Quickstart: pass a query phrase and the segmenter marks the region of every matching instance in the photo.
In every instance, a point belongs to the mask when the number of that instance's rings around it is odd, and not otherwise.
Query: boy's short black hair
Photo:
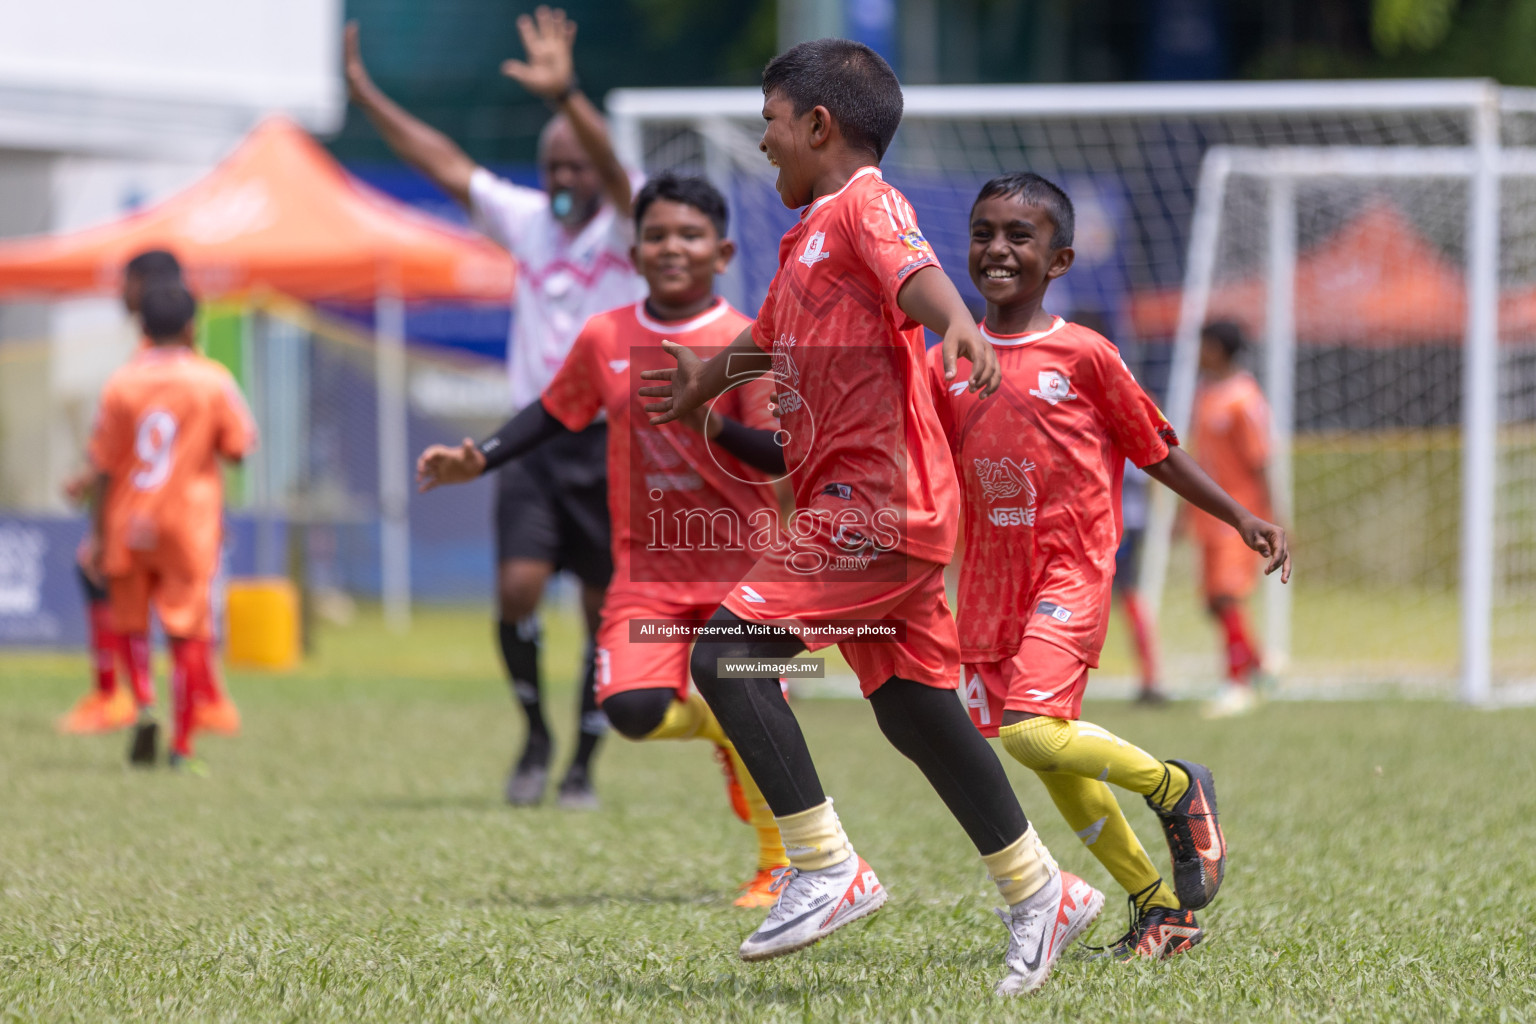
[[[819,105],[827,108],[850,144],[871,150],[878,160],[882,159],[902,119],[903,99],[900,83],[887,62],[874,49],[849,39],[825,38],[798,44],[771,60],[763,72],[762,88],[765,97],[780,92],[791,104],[796,118]]]
[[[1075,214],[1072,202],[1063,189],[1040,175],[1030,172],[1015,172],[996,177],[984,184],[972,205],[972,213],[981,201],[993,198],[1010,198],[1045,209],[1054,221],[1055,229],[1050,244],[1053,250],[1071,247],[1075,233]]]
[[[145,334],[151,339],[158,342],[178,337],[193,319],[196,313],[196,301],[185,286],[178,282],[157,280],[144,289],[140,304],[140,320]]]
[[[1201,339],[1208,337],[1217,341],[1230,359],[1234,358],[1248,346],[1242,328],[1237,322],[1229,320],[1219,320],[1206,323],[1201,330]]]
[[[634,202],[634,221],[637,233],[648,208],[660,199],[691,206],[707,216],[722,239],[726,237],[728,224],[728,208],[725,198],[715,186],[702,176],[682,176],[667,171],[647,181],[636,196]]]
[[[125,266],[125,276],[137,278],[145,281],[161,278],[177,281],[181,280],[183,275],[182,267],[173,253],[162,249],[151,249],[139,253],[130,259]]]

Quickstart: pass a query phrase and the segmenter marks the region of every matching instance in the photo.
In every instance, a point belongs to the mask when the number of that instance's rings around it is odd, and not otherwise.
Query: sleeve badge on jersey
[[[933,250],[919,229],[914,227],[900,233],[898,237],[909,249],[931,255]]]

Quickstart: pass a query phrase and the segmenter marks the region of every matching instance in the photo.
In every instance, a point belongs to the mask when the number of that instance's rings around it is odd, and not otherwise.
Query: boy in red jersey
[[[1246,346],[1240,326],[1230,321],[1207,323],[1201,333],[1200,378],[1192,415],[1193,455],[1216,482],[1246,505],[1267,516],[1271,507],[1267,473],[1269,457],[1269,408],[1256,379],[1239,365],[1238,357]],[[1194,508],[1189,521],[1201,551],[1202,589],[1209,613],[1222,628],[1228,678],[1222,690],[1203,710],[1208,719],[1242,715],[1257,705],[1253,682],[1262,673],[1262,662],[1243,606],[1257,584],[1261,562],[1224,523]]]
[[[1229,523],[1287,579],[1289,566],[1284,531],[1246,511],[1216,486],[1178,446],[1174,432],[1104,337],[1044,311],[1045,290],[1072,265],[1073,210],[1067,195],[1037,174],[1010,174],[984,185],[971,211],[970,276],[988,304],[982,330],[1002,363],[1004,383],[996,396],[985,404],[949,382],[939,358],[929,358],[929,383],[960,475],[967,554],[960,571],[959,622],[967,703],[977,727],[1037,774],[1066,820],[1130,896],[1133,925],[1115,947],[1117,955],[1163,957],[1187,950],[1203,938],[1192,912],[1214,899],[1224,871],[1225,851],[1209,769],[1189,761],[1160,761],[1099,727],[1077,720],[1089,669],[1096,666],[1107,628],[1115,555],[1121,535],[1120,488],[1126,458],[1187,499]],[[1172,852],[1174,889],[1168,889],[1140,846],[1106,781],[1143,795],[1160,820]]]
[[[703,412],[690,424],[649,425],[632,376],[649,367],[671,364],[660,343],[671,338],[709,355],[734,339],[749,320],[714,293],[715,279],[733,256],[734,244],[726,238],[727,211],[724,197],[704,179],[662,175],[644,186],[635,201],[637,241],[631,256],[650,287],[646,300],[591,317],[543,395],[484,443],[429,447],[417,463],[422,490],[472,479],[564,432],[580,432],[606,410],[614,575],[605,598],[597,641],[597,701],[613,726],[630,740],[701,739],[713,742],[727,772],[734,810],[759,832],[759,869],[736,902],[742,906],[769,906],[774,871],[787,864],[772,814],[708,707],[688,686],[688,632],[668,636],[663,627],[703,621],[756,558],[748,543],[753,533],[777,521],[777,502],[764,474],[749,468],[752,443],[772,449],[768,390],[764,384],[734,391],[714,407],[705,438]],[[745,435],[747,463],[728,453]]]
[[[255,444],[255,425],[233,378],[223,366],[192,351],[195,302],[183,285],[159,283],[143,290],[140,320],[150,344],[106,381],[88,451],[98,474],[88,561],[93,572],[107,579],[115,627],[134,646],[146,650],[151,604],[169,640],[173,654],[171,767],[198,767],[191,760],[196,704],[214,691],[210,646],[213,633],[212,588],[222,537],[222,477],[219,461],[238,462]],[[129,758],[135,764],[153,764],[157,737],[152,688],[134,681],[140,716]]]
[[[780,266],[755,322],[722,354],[705,363],[681,346],[669,345],[676,369],[645,372],[654,424],[685,416],[742,379],[768,374],[774,383],[784,459],[793,476],[796,510],[790,520],[791,542],[765,552],[709,621],[713,633],[693,648],[692,676],[772,807],[791,862],[777,905],[739,950],[745,960],[762,960],[798,950],[881,907],[887,896],[871,868],[854,851],[824,791],[798,724],[772,676],[724,678],[722,659],[782,659],[839,642],[888,740],[920,768],[972,840],[1007,903],[1010,940],[1000,994],[1032,991],[1042,985],[1062,951],[1102,908],[1102,893],[1058,870],[1021,810],[998,760],[954,697],[960,655],[941,575],[954,550],[958,490],[923,374],[924,325],[939,333],[950,378],[958,354],[972,358],[975,370],[955,387],[988,393],[997,387],[996,359],[922,235],[906,198],[883,181],[878,167],[903,111],[900,85],[884,60],[861,43],[827,38],[798,45],[770,62],[763,77],[765,131],[760,147],[779,170],[777,188],[786,207],[806,209],[780,244]],[[876,642],[854,642],[857,630],[877,627]]]

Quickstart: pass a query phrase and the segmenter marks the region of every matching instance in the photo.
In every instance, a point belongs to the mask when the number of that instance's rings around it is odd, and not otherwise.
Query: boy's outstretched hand
[[[1250,515],[1239,526],[1239,533],[1250,548],[1268,559],[1265,571],[1266,576],[1280,570],[1282,583],[1287,583],[1291,574],[1291,562],[1285,530],[1277,525]]]
[[[999,387],[1001,380],[1000,364],[992,346],[986,342],[975,324],[966,321],[953,324],[943,337],[941,348],[945,382],[953,381],[957,371],[957,357],[964,357],[970,360],[972,370],[969,380],[968,392],[981,392],[983,397],[989,396]]]
[[[668,340],[662,340],[661,347],[677,361],[677,367],[642,371],[641,379],[667,382],[665,384],[641,388],[638,393],[643,397],[660,399],[644,406],[645,411],[653,414],[649,419],[650,425],[658,425],[684,418],[707,402],[712,395],[706,394],[703,386],[704,362],[687,347]]]
[[[419,457],[416,468],[418,491],[424,493],[442,485],[465,483],[476,479],[483,473],[486,460],[474,440],[467,438],[458,446],[434,445],[427,448]]]
[[[502,73],[518,82],[535,95],[548,99],[560,97],[570,89],[573,78],[573,49],[577,26],[567,18],[564,10],[540,5],[532,17],[525,14],[517,18],[517,25],[527,57],[526,61],[511,59],[504,61],[501,67]]]

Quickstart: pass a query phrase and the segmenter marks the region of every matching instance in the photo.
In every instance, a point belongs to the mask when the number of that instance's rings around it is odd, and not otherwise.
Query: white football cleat
[[[995,911],[1009,928],[1010,936],[1005,962],[1010,972],[996,986],[996,994],[1005,996],[1035,992],[1044,984],[1062,952],[1096,920],[1104,905],[1104,895],[1085,881],[1067,872],[1060,872],[1029,898],[1005,911]]]
[[[1202,717],[1207,720],[1217,720],[1243,716],[1252,712],[1258,705],[1258,696],[1253,685],[1229,683],[1223,684],[1216,697],[1205,704],[1202,709]]]
[[[778,891],[778,900],[764,922],[741,945],[739,955],[745,962],[766,960],[806,948],[845,925],[874,913],[887,900],[887,893],[868,864],[854,852],[844,861],[823,870],[805,871],[790,867],[776,869],[773,891]]]

